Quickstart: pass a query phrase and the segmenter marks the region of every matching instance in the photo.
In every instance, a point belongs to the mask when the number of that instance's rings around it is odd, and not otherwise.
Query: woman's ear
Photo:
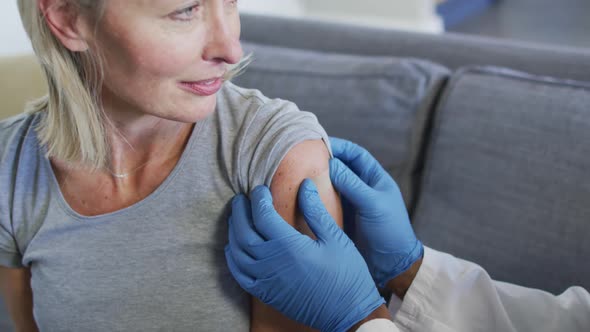
[[[75,52],[83,52],[89,49],[88,45],[85,22],[77,7],[68,0],[38,0],[39,8],[49,28],[56,38],[69,50]]]

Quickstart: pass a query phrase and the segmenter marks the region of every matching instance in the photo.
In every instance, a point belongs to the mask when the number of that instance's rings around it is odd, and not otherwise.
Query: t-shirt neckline
[[[141,200],[127,207],[111,212],[94,216],[88,216],[80,214],[73,209],[66,200],[62,192],[55,174],[47,154],[47,150],[45,146],[40,146],[40,150],[42,154],[43,165],[50,176],[49,180],[51,189],[56,195],[58,204],[65,213],[81,221],[98,221],[102,219],[118,216],[134,211],[153,201],[172,184],[178,173],[180,173],[187,161],[193,149],[193,146],[204,125],[212,117],[210,116],[196,123],[195,123],[186,146],[179,160],[171,172],[161,184],[150,194]]]

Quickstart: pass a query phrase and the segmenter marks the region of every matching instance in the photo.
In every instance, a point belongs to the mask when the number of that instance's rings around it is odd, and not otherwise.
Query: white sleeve
[[[399,332],[399,330],[391,320],[387,319],[375,319],[367,322],[361,325],[355,332]]]
[[[395,323],[400,331],[565,331],[590,331],[590,294],[581,287],[571,287],[562,294],[558,296],[539,290],[526,288],[506,283],[493,281],[483,268],[475,264],[425,247],[424,259],[417,276],[402,302],[394,295],[390,301],[389,308]]]

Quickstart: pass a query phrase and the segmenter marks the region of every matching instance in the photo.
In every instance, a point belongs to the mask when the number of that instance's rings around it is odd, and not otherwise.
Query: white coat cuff
[[[365,323],[358,328],[356,332],[399,332],[399,330],[391,320],[387,319],[379,318],[381,319],[374,319],[369,321]]]
[[[412,331],[417,326],[418,322],[425,323],[424,320],[429,320],[427,313],[430,308],[428,308],[429,298],[433,292],[432,291],[433,285],[437,275],[441,268],[441,264],[446,260],[440,256],[447,255],[424,246],[424,256],[421,267],[406,294],[403,303],[397,296],[392,295],[389,306],[389,310],[399,330],[404,331]]]

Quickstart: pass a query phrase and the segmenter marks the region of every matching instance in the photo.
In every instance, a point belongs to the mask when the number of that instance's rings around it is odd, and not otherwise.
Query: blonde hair
[[[40,141],[47,149],[47,155],[73,165],[79,164],[96,169],[107,168],[109,164],[109,154],[110,150],[106,134],[106,126],[111,126],[103,111],[100,98],[103,79],[102,59],[96,46],[85,52],[72,52],[62,45],[49,29],[37,0],[17,0],[19,10],[24,27],[30,39],[35,53],[45,75],[48,87],[48,95],[29,103],[26,112],[45,112],[37,129]],[[65,0],[94,20],[93,24],[97,25],[103,14],[106,0]],[[250,54],[236,65],[232,66],[225,77],[227,81],[242,72],[251,60]]]

